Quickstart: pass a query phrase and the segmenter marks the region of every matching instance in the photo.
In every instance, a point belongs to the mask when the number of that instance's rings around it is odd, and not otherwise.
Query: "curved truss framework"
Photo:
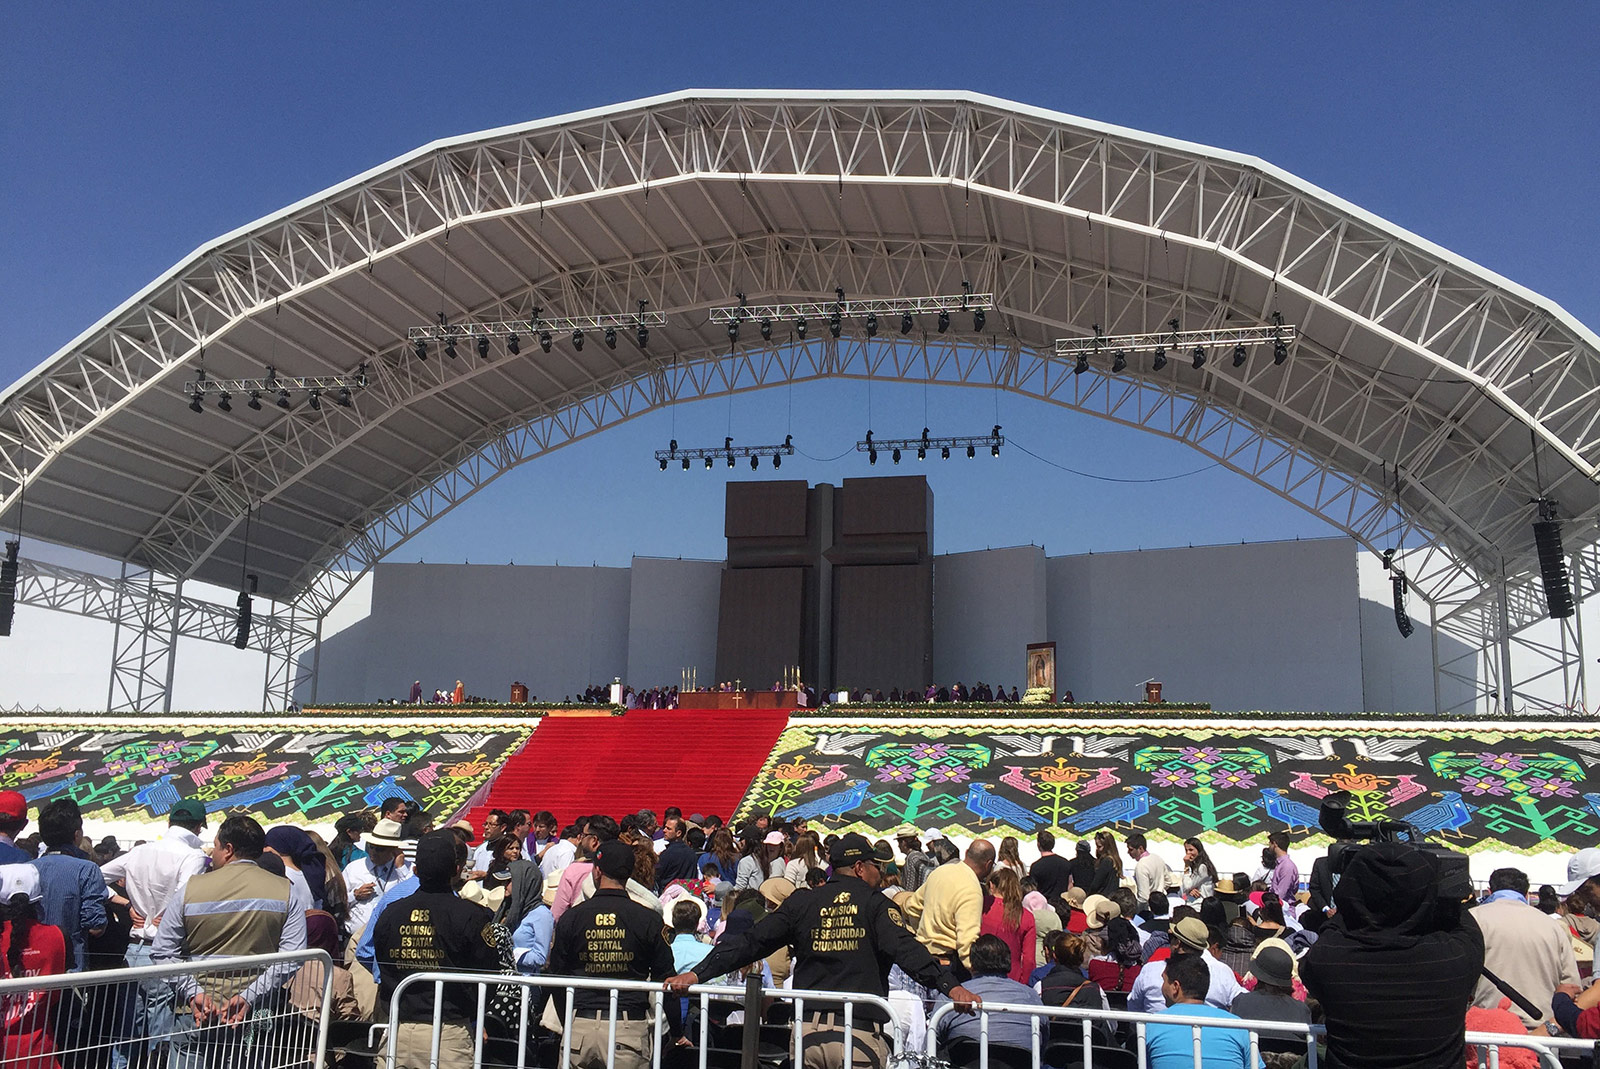
[[[670,401],[828,376],[994,386],[1183,440],[1378,550],[1408,546],[1406,569],[1437,630],[1469,642],[1472,665],[1442,664],[1506,708],[1518,685],[1562,672],[1562,705],[1582,703],[1581,637],[1574,622],[1533,648],[1535,670],[1513,668],[1514,637],[1543,616],[1528,501],[1549,496],[1561,504],[1579,597],[1593,590],[1600,500],[1600,340],[1553,305],[1257,160],[970,95],[689,93],[436,144],[203,248],[11,390],[0,405],[0,523],[13,516],[27,482],[27,533],[108,554],[183,581],[238,575],[245,510],[258,509],[250,560],[268,594],[319,620],[362,571],[506,468]],[[838,285],[866,300],[956,290],[964,280],[995,296],[986,334],[846,337],[735,348],[706,314],[741,291],[768,303],[815,301]],[[666,317],[645,351],[526,347],[515,357],[416,360],[406,328],[428,322],[591,315],[644,300]],[[1161,331],[1263,325],[1277,311],[1300,329],[1294,358],[1280,368],[1267,361],[1073,374],[1051,351],[1056,338]],[[242,375],[270,362],[292,374],[346,373],[366,362],[370,383],[353,408],[231,414],[226,423],[183,423],[170,403],[202,345],[209,369]]]

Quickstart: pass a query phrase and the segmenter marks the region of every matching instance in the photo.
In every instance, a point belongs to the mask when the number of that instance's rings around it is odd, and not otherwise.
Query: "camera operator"
[[[1405,842],[1374,842],[1350,850],[1333,896],[1334,911],[1300,964],[1300,976],[1309,993],[1321,1002],[1327,1019],[1328,1066],[1337,1069],[1457,1069],[1465,1063],[1465,1015],[1484,963],[1484,935],[1460,901],[1469,889],[1450,887],[1441,895],[1439,858]]]

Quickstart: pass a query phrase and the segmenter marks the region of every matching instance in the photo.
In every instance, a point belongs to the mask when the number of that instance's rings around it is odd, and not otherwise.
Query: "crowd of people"
[[[963,703],[1016,704],[1021,702],[1018,687],[992,686],[981,681],[969,686],[957,681],[951,685],[929,684],[924,687],[893,688],[887,692],[879,688],[858,688],[840,692],[849,703]],[[676,709],[679,704],[679,688],[675,686],[655,686],[641,689],[625,684],[622,688],[622,706],[631,709]],[[412,684],[407,700],[407,704],[491,704],[488,700],[468,693],[459,679],[451,689],[436,689],[428,699],[419,679]],[[602,684],[590,684],[575,697],[569,693],[562,698],[565,704],[607,705],[612,703],[612,687]],[[797,703],[802,707],[816,707],[823,698],[813,687],[802,683],[798,687]],[[738,682],[730,681],[711,686],[712,691],[730,692],[738,688]],[[773,691],[794,689],[779,681],[773,684]],[[537,695],[524,695],[518,701],[537,703]],[[513,682],[513,695],[527,689],[519,682]],[[1073,700],[1069,691],[1061,699],[1067,703]]]
[[[1303,883],[1285,835],[1273,833],[1256,873],[1220,873],[1200,841],[1189,839],[1174,867],[1139,833],[1101,832],[1058,854],[1053,833],[1041,830],[1025,865],[1016,838],[957,844],[908,826],[879,841],[759,815],[732,828],[716,815],[644,812],[559,819],[551,812],[492,811],[478,830],[463,822],[439,829],[414,801],[401,797],[339,819],[331,842],[301,828],[228,815],[206,842],[209,817],[201,802],[178,800],[162,836],[122,852],[114,842],[88,843],[75,802],[53,799],[35,810],[35,835],[21,794],[0,792],[0,976],[30,976],[320,948],[332,959],[331,979],[317,961],[218,986],[201,973],[172,982],[86,987],[76,998],[43,991],[6,995],[0,1009],[4,1062],[34,1069],[143,1065],[165,1044],[199,1067],[218,1038],[274,1012],[317,1013],[324,981],[330,983],[335,1021],[382,1022],[404,977],[432,970],[649,980],[677,993],[696,983],[739,984],[756,972],[767,986],[877,994],[895,1008],[891,1018],[858,1004],[852,1043],[885,1065],[892,1040],[923,1050],[930,1014],[949,1001],[959,1010],[940,1015],[938,1043],[958,1061],[984,1028],[995,1054],[1031,1048],[1032,1026],[1026,1015],[969,1012],[988,1004],[1060,1006],[1261,1022],[1261,1054],[1271,1069],[1303,1062],[1305,1041],[1282,1024],[1326,1023],[1324,1065],[1456,1069],[1466,1061],[1465,1029],[1600,1038],[1600,986],[1589,981],[1600,912],[1600,849],[1580,850],[1568,863],[1569,882],[1531,894],[1526,874],[1508,867],[1493,872],[1483,901],[1464,901],[1442,882],[1437,859],[1406,844],[1370,843],[1351,850],[1337,877],[1320,857]],[[474,987],[442,988],[437,1034],[432,984],[404,989],[393,1028],[403,1065],[425,1064],[435,1042],[444,1069],[471,1065],[476,1043],[552,1043],[569,1024],[575,1066],[604,1066],[614,1028],[618,1069],[649,1065],[654,1028],[646,995],[624,991],[613,1010],[605,992],[579,991],[568,1023],[564,998],[538,1001],[527,1034],[491,1005],[482,1037]],[[809,1007],[801,1027],[816,1065],[842,1065],[844,1019],[832,1006]],[[1151,1069],[1193,1065],[1191,1029],[1150,1023],[1143,1039]],[[697,1000],[665,997],[667,1053],[688,1052],[699,1039]],[[1248,1066],[1245,1032],[1208,1027],[1200,1040],[1207,1069]],[[1130,1046],[1134,1033],[1097,1024],[1095,1043]],[[1529,1052],[1503,1048],[1499,1064],[1534,1065]],[[739,1022],[718,1014],[712,1040]],[[83,1021],[94,1020],[110,1034],[82,1035]],[[86,1014],[84,1000],[119,999]]]

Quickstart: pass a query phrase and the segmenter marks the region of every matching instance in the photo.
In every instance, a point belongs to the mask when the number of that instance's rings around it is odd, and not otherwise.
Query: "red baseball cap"
[[[2,791],[0,795],[0,817],[11,819],[26,819],[28,806],[25,798],[21,793],[14,791]]]

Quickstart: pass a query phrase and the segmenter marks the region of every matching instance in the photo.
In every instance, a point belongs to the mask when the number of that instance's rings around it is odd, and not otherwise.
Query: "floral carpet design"
[[[1135,722],[1048,720],[1004,722],[810,719],[792,721],[740,807],[740,818],[764,809],[789,819],[800,815],[831,831],[855,830],[877,837],[905,824],[957,834],[1030,836],[1045,827],[1079,838],[1101,828],[1145,831],[1166,840],[1196,836],[1238,843],[1260,842],[1274,829],[1317,835],[1320,799],[1334,791],[1348,791],[1350,820],[1406,820],[1435,840],[1462,849],[1570,850],[1593,844],[1600,831],[1600,728],[1566,725],[1497,731],[1464,727],[1262,723],[1258,731]]]

